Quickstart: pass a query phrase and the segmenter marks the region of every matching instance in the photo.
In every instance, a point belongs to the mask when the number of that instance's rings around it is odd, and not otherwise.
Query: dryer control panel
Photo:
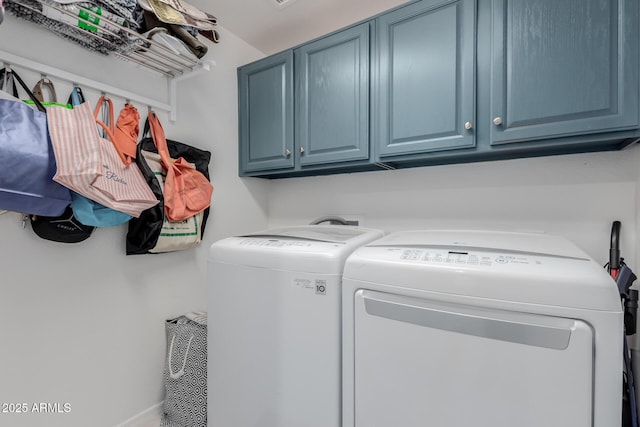
[[[499,251],[489,251],[471,250],[467,251],[458,249],[424,248],[389,248],[389,251],[393,253],[395,260],[432,264],[444,264],[474,266],[486,266],[511,264],[530,265],[538,265],[542,264],[545,256],[536,254],[526,253],[514,253]]]
[[[513,253],[469,251],[438,249],[399,248],[397,249],[390,249],[398,252],[398,256],[400,260],[414,261],[425,263],[464,265],[492,266],[494,263],[499,264],[522,264],[529,265],[542,264],[541,258],[530,254]]]

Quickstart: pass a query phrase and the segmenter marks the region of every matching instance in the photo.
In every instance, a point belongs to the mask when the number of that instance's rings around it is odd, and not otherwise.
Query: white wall
[[[539,231],[562,235],[573,241],[601,264],[607,262],[612,220],[622,221],[622,253],[630,262],[635,258],[636,202],[638,148],[631,147],[625,151],[438,166],[399,170],[277,180],[273,183],[268,201],[270,226],[305,223],[321,216],[334,214],[363,219],[362,225],[389,231],[431,228],[458,228]]]
[[[211,45],[207,58],[218,62],[214,69],[179,84],[178,121],[172,125],[165,114],[159,114],[169,138],[210,150],[212,154],[211,175],[215,188],[212,207],[203,243],[197,249],[176,253],[157,255],[124,256],[126,226],[97,230],[87,241],[76,244],[62,244],[39,239],[28,226],[24,229],[17,213],[0,214],[0,321],[3,333],[0,339],[0,403],[70,403],[72,412],[65,414],[0,414],[0,425],[37,427],[114,426],[163,400],[162,381],[165,345],[164,320],[192,310],[206,310],[206,259],[208,246],[218,238],[266,227],[268,182],[260,180],[240,180],[237,176],[237,130],[236,67],[260,57],[260,53],[221,28],[222,44]],[[118,59],[88,52],[31,24],[8,15],[0,29],[0,49],[146,96],[167,102],[165,80]],[[71,86],[52,77],[60,99],[67,99]],[[39,75],[24,71],[20,75],[32,86],[39,79]],[[90,101],[95,102],[99,94],[84,90]],[[116,98],[116,115],[124,101]],[[146,114],[146,106],[136,104],[142,115]]]

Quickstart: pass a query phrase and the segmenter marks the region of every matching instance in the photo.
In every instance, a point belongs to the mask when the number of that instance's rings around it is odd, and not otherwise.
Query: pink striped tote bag
[[[61,160],[54,180],[82,195],[109,208],[137,217],[145,210],[159,203],[146,182],[136,164],[124,165],[112,143],[108,140],[100,137],[97,130],[96,123],[104,128],[109,138],[113,138],[113,131],[97,119],[98,109],[93,113],[87,102],[69,111],[61,107],[52,107],[48,112],[52,114],[49,120],[49,129],[56,158]],[[101,98],[98,105],[102,104]]]
[[[90,191],[91,184],[102,172],[102,150],[91,106],[86,102],[71,109],[55,106],[49,107],[47,111],[47,121],[57,167],[57,172],[52,179],[58,183],[82,195]]]
[[[154,206],[159,203],[140,171],[136,163],[126,165],[122,162],[112,142],[106,139],[100,138],[103,155],[103,174],[97,177],[92,184],[95,200],[110,208],[124,212],[137,218],[141,212]],[[105,126],[105,130],[110,139],[114,137],[110,129]]]
[[[104,129],[109,139],[99,138],[103,157],[103,172],[92,183],[93,189],[97,192],[96,197],[106,201],[96,200],[106,206],[126,213],[135,217],[139,217],[141,212],[159,203],[140,171],[136,163],[125,164],[122,160],[123,157],[114,144],[115,139],[114,134],[113,106],[111,100],[106,100],[109,106],[110,122],[110,127],[106,126],[103,122],[97,119],[103,100],[101,96],[94,113],[95,122]]]

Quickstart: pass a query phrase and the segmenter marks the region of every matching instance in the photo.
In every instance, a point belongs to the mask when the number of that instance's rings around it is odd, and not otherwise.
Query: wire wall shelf
[[[11,11],[16,11],[17,16],[41,24],[66,38],[76,42],[86,48],[103,54],[115,56],[171,78],[184,75],[203,67],[207,68],[211,61],[202,61],[191,58],[179,52],[153,40],[123,25],[125,20],[107,16],[103,13],[98,13],[82,3],[74,3],[70,6],[61,4],[51,0],[5,0],[5,6]],[[51,18],[52,14],[59,16],[57,20]]]

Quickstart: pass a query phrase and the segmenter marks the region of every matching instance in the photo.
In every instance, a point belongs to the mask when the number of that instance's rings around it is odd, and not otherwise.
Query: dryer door
[[[354,401],[355,425],[359,427],[422,427],[426,426],[527,427],[583,427],[592,425],[593,351],[593,330],[585,322],[578,320],[442,303],[359,289],[355,297],[355,391]]]

